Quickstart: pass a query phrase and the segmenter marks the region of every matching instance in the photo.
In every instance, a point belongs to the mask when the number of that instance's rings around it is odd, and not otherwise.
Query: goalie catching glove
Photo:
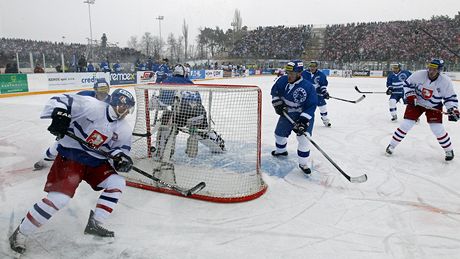
[[[301,115],[297,121],[297,122],[294,126],[293,131],[299,136],[303,135],[306,131],[309,125],[309,119]]]
[[[274,106],[275,112],[279,115],[283,115],[283,112],[287,112],[287,107],[283,100],[279,99],[273,99],[272,102],[273,108]]]
[[[455,121],[455,122],[459,120],[460,118],[460,113],[458,109],[459,108],[454,107],[447,109],[448,115],[448,120],[451,121]]]
[[[131,170],[133,166],[133,162],[131,158],[125,154],[121,152],[120,152],[113,157],[114,167],[116,171],[121,172],[127,172]]]
[[[55,135],[58,139],[62,139],[65,135],[70,125],[71,119],[71,115],[66,109],[60,108],[55,108],[51,114],[52,122],[48,128],[48,130],[51,134]]]

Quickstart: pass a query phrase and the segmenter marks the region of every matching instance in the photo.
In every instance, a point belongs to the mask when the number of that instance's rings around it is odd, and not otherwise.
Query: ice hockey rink
[[[364,100],[356,104],[330,99],[328,105],[332,128],[323,127],[318,110],[312,139],[350,176],[369,175],[366,183],[350,183],[312,146],[313,172],[310,178],[305,177],[297,166],[295,137],[291,136],[288,143],[289,158],[285,159],[272,158],[270,152],[274,147],[273,133],[277,117],[271,105],[270,89],[274,81],[274,76],[255,77],[207,81],[203,83],[247,84],[260,86],[263,94],[262,115],[262,172],[268,185],[268,191],[259,198],[248,202],[229,204],[212,203],[127,187],[106,227],[116,232],[116,239],[104,240],[83,234],[89,212],[95,205],[98,195],[83,181],[73,200],[27,241],[27,252],[20,258],[460,258],[460,124],[445,120],[444,124],[451,138],[457,157],[450,163],[444,162],[444,153],[429,129],[424,116],[397,148],[392,157],[386,156],[384,151],[400,121],[391,123],[388,108],[388,96],[384,94],[368,94]],[[53,141],[53,137],[46,129],[51,121],[38,119],[46,100],[54,95],[42,95],[0,98],[0,258],[14,258],[8,243],[8,237],[34,203],[45,196],[43,188],[48,170],[32,171],[33,164]],[[362,90],[385,91],[385,78],[329,78],[329,92],[334,97],[356,99],[362,95],[353,90],[356,84]],[[404,110],[403,104],[397,104],[400,119]],[[460,93],[460,82],[454,82],[456,92]],[[130,118],[132,126],[135,116]]]

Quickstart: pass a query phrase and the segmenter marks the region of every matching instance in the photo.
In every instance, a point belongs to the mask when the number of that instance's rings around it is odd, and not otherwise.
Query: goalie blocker
[[[157,84],[139,86],[135,89],[138,102],[132,149],[131,152],[135,165],[163,180],[188,189],[197,182],[206,181],[206,188],[191,197],[216,202],[236,202],[250,200],[258,197],[264,193],[267,187],[260,174],[260,141],[261,93],[259,88],[254,86],[208,85],[189,85]],[[128,174],[127,179],[128,185],[155,191],[172,193],[168,190],[136,174]]]

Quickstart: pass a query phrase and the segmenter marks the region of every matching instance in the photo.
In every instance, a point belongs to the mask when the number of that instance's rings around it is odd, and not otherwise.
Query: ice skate
[[[18,253],[23,254],[25,251],[25,244],[27,237],[19,231],[19,225],[9,238],[10,246],[12,250]]]
[[[311,169],[306,165],[300,165],[299,163],[299,167],[303,172],[304,174],[309,175],[311,174]]]
[[[41,159],[34,164],[34,171],[41,170],[44,168],[49,167],[53,160],[52,160],[45,158],[46,159]]]
[[[453,150],[449,150],[451,151],[446,151],[445,154],[445,161],[449,161],[453,160],[454,156],[454,154]]]
[[[329,119],[327,118],[321,118],[323,122],[323,124],[327,127],[331,127],[331,124]]]
[[[279,153],[278,154],[275,150],[271,152],[271,155],[275,157],[279,157],[288,156],[288,152],[287,151]]]
[[[101,226],[101,223],[94,219],[94,213],[91,209],[90,214],[88,221],[88,222],[84,231],[85,234],[88,234],[101,237],[114,237],[114,232],[112,231],[110,231]]]
[[[386,149],[385,151],[387,155],[392,155],[394,151],[394,147],[389,144]]]

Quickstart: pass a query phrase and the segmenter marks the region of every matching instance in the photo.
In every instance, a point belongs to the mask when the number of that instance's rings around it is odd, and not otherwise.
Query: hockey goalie
[[[225,152],[225,142],[217,132],[211,129],[206,110],[202,103],[201,94],[196,91],[189,91],[167,90],[168,84],[180,85],[181,84],[193,84],[193,82],[185,77],[185,68],[181,65],[176,65],[172,75],[161,83],[165,85],[165,89],[160,90],[158,96],[152,96],[151,101],[151,108],[155,110],[155,114],[153,122],[153,132],[157,132],[156,140],[152,150],[154,155],[154,159],[159,165],[155,171],[161,171],[163,175],[167,171],[174,171],[174,166],[171,160],[174,154],[176,147],[176,141],[178,134],[185,134],[187,138],[185,152],[189,158],[195,158],[198,154],[199,143],[203,144],[213,153],[220,153]],[[170,179],[173,183],[175,179]]]

